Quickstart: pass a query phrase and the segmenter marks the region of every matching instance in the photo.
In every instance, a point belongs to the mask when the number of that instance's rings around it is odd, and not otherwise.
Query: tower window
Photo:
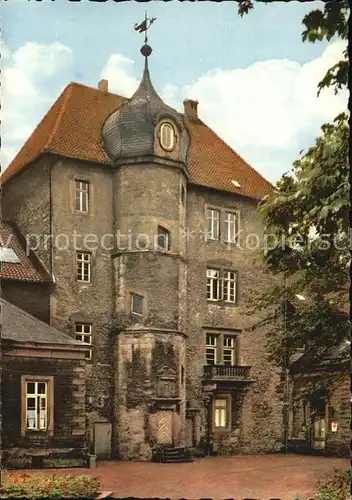
[[[160,128],[160,143],[163,149],[167,151],[171,151],[174,149],[175,143],[175,134],[173,126],[169,123],[163,123]]]
[[[184,185],[182,183],[181,188],[181,201],[183,206],[185,205],[186,195],[186,190]]]
[[[166,229],[161,226],[158,226],[158,235],[157,240],[158,248],[164,250],[170,250],[170,246],[171,242],[170,241],[170,232]]]
[[[140,295],[132,293],[131,296],[131,312],[138,315],[142,316],[143,314],[144,297]]]

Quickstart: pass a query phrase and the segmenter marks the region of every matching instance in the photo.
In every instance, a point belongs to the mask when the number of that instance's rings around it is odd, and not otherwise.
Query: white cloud
[[[201,76],[196,82],[177,91],[173,88],[174,100],[173,105],[179,105],[175,101],[181,91],[182,96],[199,100],[199,116],[241,155],[264,175],[272,180],[276,180],[283,172],[290,169],[294,160],[298,158],[300,150],[308,147],[320,133],[320,127],[324,122],[332,120],[338,113],[347,108],[347,89],[336,96],[332,89],[325,90],[317,98],[317,85],[328,69],[340,59],[345,45],[340,41],[329,45],[320,57],[304,64],[287,60],[269,60],[255,63],[243,69],[224,70],[218,69]]]
[[[2,56],[5,55],[2,62],[2,98],[1,121],[1,135],[2,139],[1,162],[2,168],[6,167],[39,122],[67,82],[73,60],[73,54],[70,48],[58,42],[46,45],[32,42],[28,42],[17,50],[11,53],[6,46],[2,45]]]
[[[139,83],[138,79],[133,75],[134,67],[134,61],[120,54],[111,54],[101,73],[101,78],[109,80],[109,91],[125,96],[130,97],[138,87]]]

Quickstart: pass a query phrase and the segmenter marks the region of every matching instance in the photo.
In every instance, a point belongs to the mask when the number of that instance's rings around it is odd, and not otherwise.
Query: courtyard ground
[[[237,500],[248,499],[268,500],[273,498],[285,500],[293,500],[297,497],[302,500],[312,497],[318,480],[327,478],[335,469],[346,470],[349,466],[348,459],[311,456],[273,454],[275,455],[258,455],[223,457],[212,457],[197,459],[192,463],[168,464],[151,463],[151,462],[114,461],[98,462],[97,469],[74,469],[44,470],[45,474],[74,475],[86,474],[100,478],[102,490],[112,492],[115,497],[121,497],[185,499],[212,499],[216,500],[233,498]]]

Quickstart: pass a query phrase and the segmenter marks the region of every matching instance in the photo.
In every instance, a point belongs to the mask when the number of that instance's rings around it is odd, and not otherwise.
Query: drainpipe
[[[53,234],[53,228],[52,207],[52,170],[53,164],[54,163],[50,162],[49,175],[49,220],[50,242],[50,275],[53,276],[53,240],[52,242]]]
[[[213,450],[213,446],[212,425],[212,395],[208,395],[207,416],[207,453],[209,457],[212,454]]]
[[[288,448],[289,418],[289,349],[286,343],[285,348],[285,360],[284,364],[285,376],[284,402],[284,439],[285,453],[288,453]],[[287,305],[286,278],[286,274],[284,271],[284,335],[286,340],[287,328]]]

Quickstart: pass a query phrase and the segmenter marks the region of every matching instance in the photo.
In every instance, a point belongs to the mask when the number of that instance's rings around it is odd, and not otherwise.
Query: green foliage
[[[83,475],[74,477],[68,476],[52,476],[34,473],[29,474],[27,473],[20,474],[16,473],[5,473],[4,484],[1,490],[0,498],[29,498],[33,499],[48,498],[52,499],[71,498],[93,498],[97,496],[100,489],[100,485],[98,479]]]
[[[349,202],[348,179],[348,140],[349,134],[346,115],[340,115],[333,123],[322,125],[322,134],[308,152],[295,162],[292,176],[285,175],[277,184],[277,190],[262,202],[260,211],[265,224],[268,244],[264,251],[264,266],[279,278],[264,292],[253,292],[252,301],[255,309],[265,312],[259,325],[271,325],[268,337],[268,348],[271,360],[281,365],[284,361],[288,348],[302,337],[310,343],[310,363],[318,364],[333,347],[337,347],[349,337],[348,313],[349,253],[349,229],[348,212]],[[294,304],[288,312],[283,306],[283,299],[289,304]],[[343,362],[349,352],[346,348],[340,354]],[[305,296],[307,300],[300,302],[296,299],[297,294]],[[310,234],[314,227],[315,235]]]
[[[348,20],[349,8],[347,0],[328,0],[330,1],[325,1],[323,10],[318,9],[312,11],[305,16],[302,21],[306,29],[303,31],[302,36],[303,41],[308,41],[312,42],[325,40],[330,41],[335,35],[342,39],[347,39],[348,35],[348,28],[347,24]]]
[[[351,476],[350,471],[343,472],[336,470],[333,476],[326,481],[319,484],[315,498],[317,500],[351,500],[351,495],[350,490]]]
[[[323,10],[318,9],[312,11],[305,16],[302,21],[306,29],[302,32],[302,41],[314,42],[324,40],[330,41],[336,36],[346,41],[348,37],[348,24],[349,6],[347,0],[337,1],[339,0],[332,0],[325,2]],[[346,50],[342,54],[341,60],[329,69],[324,77],[318,85],[318,95],[323,88],[334,87],[336,93],[343,88],[347,86],[349,71],[348,55],[346,46]]]

